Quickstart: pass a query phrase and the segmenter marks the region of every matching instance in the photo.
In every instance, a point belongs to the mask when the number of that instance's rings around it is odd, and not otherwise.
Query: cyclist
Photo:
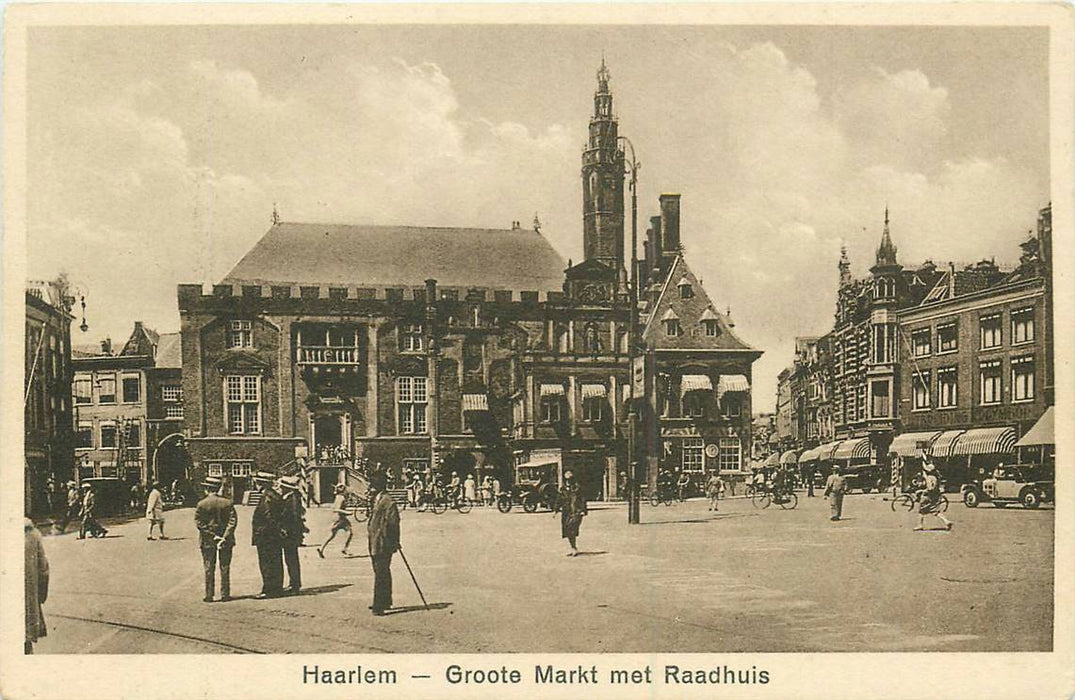
[[[786,474],[783,468],[777,467],[774,472],[772,483],[771,494],[774,502],[779,504],[784,497],[787,481]]]
[[[678,498],[681,501],[685,500],[690,482],[690,476],[685,472],[681,472],[676,484],[677,488]]]
[[[924,523],[926,515],[934,515],[944,523],[947,530],[951,530],[953,525],[940,511],[940,503],[941,489],[936,467],[932,462],[927,460],[923,465],[923,472],[924,488],[918,492],[919,504],[919,517],[918,524],[913,530],[920,531],[925,530]]]

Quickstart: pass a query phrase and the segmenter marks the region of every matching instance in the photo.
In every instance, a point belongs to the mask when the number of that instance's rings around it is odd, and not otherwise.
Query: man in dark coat
[[[555,510],[559,510],[561,514],[562,538],[568,539],[570,548],[566,556],[578,556],[576,541],[582,519],[588,513],[586,500],[581,488],[574,480],[573,472],[567,470],[564,475],[564,483],[559,492]]]
[[[374,576],[374,591],[371,609],[374,615],[384,615],[388,609],[392,607],[392,578],[390,569],[392,556],[400,548],[400,521],[398,507],[386,491],[387,481],[383,473],[375,472],[370,477],[370,489],[372,496],[372,507],[367,525],[368,531],[368,544]]]
[[[282,524],[283,508],[281,490],[278,484],[272,483],[276,478],[272,473],[260,472],[254,478],[262,487],[262,497],[252,516],[252,544],[257,548],[259,567],[263,583],[262,590],[255,598],[262,599],[281,596],[283,589],[283,564],[282,560],[283,530]]]
[[[282,512],[282,527],[283,533],[282,542],[283,556],[287,571],[288,579],[287,593],[297,594],[301,588],[301,569],[298,549],[302,544],[304,536],[303,508],[301,490],[301,479],[297,476],[289,476],[281,479],[280,484],[283,489]]]
[[[82,500],[80,496],[79,491],[74,481],[70,481],[66,483],[68,488],[66,501],[67,507],[62,522],[59,527],[59,534],[63,534],[72,520],[78,520],[80,513]]]
[[[230,601],[230,566],[235,540],[234,533],[237,523],[236,511],[230,499],[221,496],[219,492],[223,482],[219,477],[208,477],[203,484],[207,495],[196,505],[195,520],[199,535],[205,575],[205,591],[204,602],[213,602],[215,590],[215,571],[218,561],[221,575],[220,600],[224,602]]]

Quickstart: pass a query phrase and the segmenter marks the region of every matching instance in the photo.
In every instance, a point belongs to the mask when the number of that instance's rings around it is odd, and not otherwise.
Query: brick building
[[[52,509],[63,492],[61,485],[72,477],[73,451],[71,400],[71,348],[70,339],[71,308],[74,301],[63,284],[41,282],[32,284],[26,289],[25,298],[24,455],[24,507],[26,514],[43,514]]]
[[[328,225],[275,221],[267,233],[210,294],[197,285],[179,286],[183,365],[184,428],[195,471],[216,471],[240,479],[251,470],[281,468],[299,456],[307,456],[315,474],[315,491],[324,500],[357,458],[380,462],[398,474],[406,468],[497,474],[503,483],[511,483],[513,465],[542,459],[574,470],[590,497],[615,497],[625,465],[630,303],[623,244],[624,154],[620,147],[607,69],[602,64],[582,165],[584,260],[567,266],[546,240],[536,219],[533,228],[479,229]],[[679,242],[679,195],[665,195],[647,244],[652,256],[644,265],[646,338],[651,355],[662,369],[662,391],[677,400],[661,422],[662,460],[695,468],[708,463],[737,467],[750,449],[749,364],[759,353],[739,342],[686,265]],[[680,395],[703,405],[701,414],[681,415]],[[662,315],[679,316],[681,331],[670,335]],[[724,443],[735,437],[738,459]],[[712,437],[713,448],[694,444]]]

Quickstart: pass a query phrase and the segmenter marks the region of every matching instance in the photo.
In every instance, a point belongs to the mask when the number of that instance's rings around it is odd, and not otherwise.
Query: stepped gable
[[[733,331],[728,317],[717,309],[700,283],[681,255],[677,255],[665,280],[661,292],[646,322],[642,337],[645,343],[657,349],[734,350],[757,351],[740,339]],[[678,319],[681,329],[681,335],[674,337],[667,336],[661,324],[665,317]],[[703,320],[715,320],[719,331],[715,337],[706,335]],[[691,287],[691,297],[681,298],[680,287],[684,282]]]
[[[562,289],[565,263],[541,233],[530,228],[494,229],[294,223],[282,222],[275,224],[222,281],[225,285],[301,285],[422,286],[427,279],[435,279],[440,287],[478,287],[519,291],[546,291]]]

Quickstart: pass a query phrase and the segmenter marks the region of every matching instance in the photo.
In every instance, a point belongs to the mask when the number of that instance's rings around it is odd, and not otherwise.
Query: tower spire
[[[609,86],[610,72],[603,56],[596,74],[597,88],[594,94],[594,110],[590,120],[587,144],[582,159],[584,259],[601,261],[615,270],[622,268],[624,258],[623,237],[624,179],[625,173],[624,154],[619,145],[618,124],[613,112],[613,96]]]
[[[886,265],[893,266],[897,265],[897,249],[891,239],[889,223],[889,210],[886,203],[884,219],[884,225],[882,239],[876,253],[876,264],[879,266]]]

